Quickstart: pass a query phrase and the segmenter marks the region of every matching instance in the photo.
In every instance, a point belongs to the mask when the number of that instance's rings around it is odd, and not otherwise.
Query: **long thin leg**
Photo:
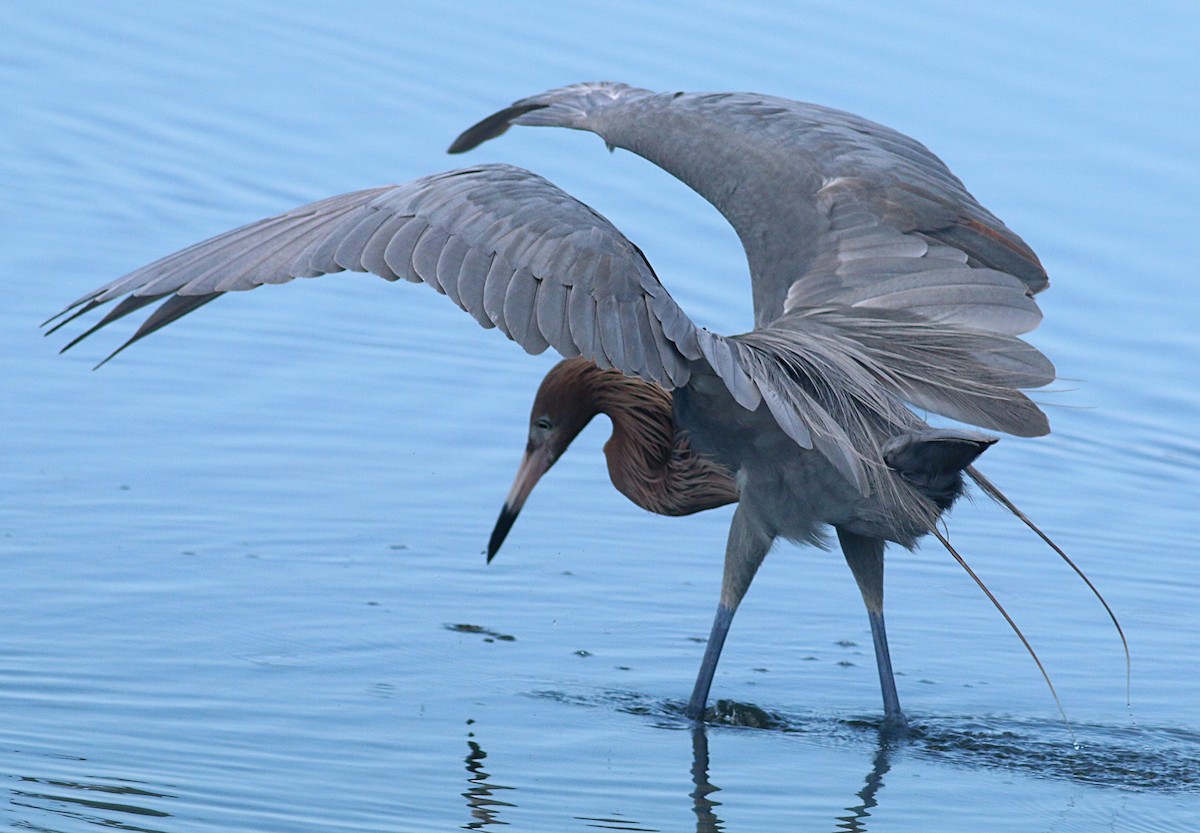
[[[686,712],[688,718],[698,720],[703,717],[714,674],[732,619],[756,572],[770,548],[774,538],[751,520],[747,511],[740,504],[734,513],[727,544],[721,596],[706,649]]]
[[[704,655],[685,715],[692,720],[702,719],[706,706],[709,692],[723,645],[735,611],[722,603],[718,606]]]
[[[906,729],[907,723],[900,707],[887,641],[883,609],[883,558],[885,543],[882,539],[866,537],[838,528],[837,533],[842,550],[855,578],[868,611],[883,699],[885,715],[885,726],[891,729]]]

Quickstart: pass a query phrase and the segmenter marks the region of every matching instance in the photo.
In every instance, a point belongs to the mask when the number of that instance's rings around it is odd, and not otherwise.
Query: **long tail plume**
[[[932,532],[936,537],[983,592],[994,606],[1000,613],[1020,640],[1032,658],[1043,677],[1052,695],[1074,742],[1074,733],[1057,692],[1043,664],[1030,643],[1014,620],[986,585],[951,544],[941,531],[935,527]]]
[[[1125,633],[1115,613],[1106,600],[1089,578],[1064,551],[989,480],[972,466],[967,468],[966,472],[985,493],[1023,522],[1055,552],[1082,580],[1107,612],[1120,638],[1124,652],[1126,672],[1127,705],[1130,700],[1131,680],[1131,654]]]

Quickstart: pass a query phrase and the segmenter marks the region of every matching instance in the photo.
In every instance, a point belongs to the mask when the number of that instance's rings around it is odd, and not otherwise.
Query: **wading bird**
[[[1042,316],[1033,298],[1049,281],[1031,248],[971,196],[944,163],[917,141],[888,128],[840,110],[761,95],[661,93],[605,81],[568,86],[518,101],[466,130],[449,149],[464,152],[516,125],[562,126],[597,133],[609,147],[629,149],[673,174],[716,206],[739,235],[750,265],[755,327],[730,337],[696,326],[670,296],[639,249],[601,215],[534,173],[504,164],[479,165],[320,201],[228,232],[151,263],[82,297],[59,314],[60,325],[118,298],[109,314],[65,347],[147,304],[163,301],[117,351],[227,292],[347,270],[431,284],[488,328],[495,327],[532,354],[552,347],[567,358],[548,373],[533,404],[526,453],[488,545],[489,560],[501,544],[531,490],[593,416],[605,413],[614,427],[605,451],[613,485],[652,513],[683,515],[735,502],[718,609],[686,714],[702,719],[718,658],[736,609],[775,539],[817,544],[832,526],[868,609],[888,727],[904,727],[883,624],[883,557],[887,541],[910,548],[935,525],[964,489],[963,472],[1021,516],[970,464],[997,438],[976,431],[929,426],[910,406],[989,430],[1030,438],[1049,432],[1047,418],[1023,392],[1054,380],[1051,362],[1017,337],[1037,326]]]

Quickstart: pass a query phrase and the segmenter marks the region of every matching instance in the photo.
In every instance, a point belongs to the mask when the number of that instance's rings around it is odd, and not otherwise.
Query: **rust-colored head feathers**
[[[525,455],[487,547],[489,560],[495,555],[534,486],[594,416],[603,413],[612,419],[614,433],[604,447],[611,479],[617,489],[640,507],[662,515],[685,515],[738,501],[737,483],[727,470],[691,451],[686,435],[674,425],[671,394],[650,382],[597,366],[586,359],[574,358],[561,361],[543,378],[531,410],[529,434]]]

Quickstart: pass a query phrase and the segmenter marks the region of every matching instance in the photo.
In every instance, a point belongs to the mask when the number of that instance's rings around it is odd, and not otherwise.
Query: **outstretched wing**
[[[1041,315],[1031,297],[1048,283],[1029,247],[973,199],[940,160],[911,138],[844,112],[751,94],[656,94],[621,84],[577,84],[517,102],[466,131],[450,149],[459,152],[504,132],[510,124],[559,125],[592,131],[661,165],[714,203],[741,236],[752,269],[756,332],[728,338],[696,328],[663,288],[639,250],[605,219],[539,176],[505,164],[481,166],[328,199],[215,237],[151,264],[75,301],[57,327],[114,299],[123,299],[82,337],[152,302],[162,301],[123,347],[225,293],[348,269],[427,283],[450,297],[485,327],[495,326],[532,353],[550,346],[671,388],[684,384],[703,359],[742,406],[754,410],[764,401],[783,430],[804,448],[816,448],[865,492],[873,488],[861,462],[875,422],[906,423],[893,396],[978,424],[1027,435],[1046,432],[1044,416],[1018,389],[1047,383],[1054,375],[1048,361],[1014,336],[1035,326]]]
[[[1044,271],[1030,247],[974,199],[940,159],[913,138],[852,114],[812,104],[749,93],[658,93],[622,84],[599,82],[572,85],[523,99],[470,127],[451,145],[450,152],[462,152],[503,133],[511,125],[560,126],[595,132],[609,145],[630,150],[664,168],[713,203],[732,224],[746,251],[753,281],[756,326],[762,327],[795,307],[840,303],[935,312],[934,318],[1007,334],[1034,328],[1041,316],[1030,296],[1049,285]]]
[[[857,483],[855,456],[866,434],[849,430],[856,418],[877,418],[887,409],[880,392],[973,424],[1027,436],[1047,433],[1048,421],[1020,389],[1043,386],[1055,378],[1050,361],[1015,336],[1037,327],[1042,315],[1032,297],[1049,284],[1042,266],[1026,244],[973,198],[942,161],[916,140],[853,114],[816,105],[748,93],[658,93],[609,81],[572,85],[523,99],[470,127],[449,148],[459,153],[504,133],[510,125],[559,126],[598,133],[609,146],[629,149],[667,170],[714,204],[734,227],[746,251],[752,277],[756,331],[729,339],[700,338],[705,357],[727,380],[745,372],[787,432],[806,446],[814,440]]]
[[[516,166],[486,165],[416,179],[408,183],[336,196],[227,232],[151,263],[78,299],[55,318],[68,316],[53,329],[110,301],[122,299],[106,316],[64,348],[141,307],[161,301],[124,347],[227,292],[347,270],[368,271],[387,279],[425,282],[447,296],[485,327],[497,327],[532,354],[551,346],[566,357],[579,355],[670,388],[687,382],[690,360],[700,357],[695,327],[664,289],[640,251],[608,221],[543,178]]]

